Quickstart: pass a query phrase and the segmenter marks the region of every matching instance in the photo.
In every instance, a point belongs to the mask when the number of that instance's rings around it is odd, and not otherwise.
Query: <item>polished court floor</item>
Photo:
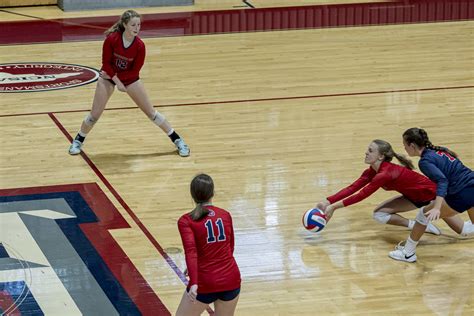
[[[285,29],[284,15],[303,23],[289,1],[251,1],[256,9],[241,7],[242,1],[199,1],[194,7],[137,10],[143,14],[147,57],[141,77],[153,102],[191,146],[191,157],[181,159],[167,137],[142,114],[125,94],[116,91],[97,125],[88,137],[82,156],[68,156],[67,147],[91,105],[95,83],[65,89],[37,92],[0,93],[0,312],[15,315],[99,315],[126,314],[167,315],[175,313],[184,287],[184,257],[176,223],[180,215],[194,207],[188,192],[190,179],[199,172],[209,173],[216,181],[215,205],[228,209],[234,217],[236,240],[235,255],[243,276],[242,291],[236,315],[473,315],[474,311],[474,240],[460,238],[443,223],[437,223],[444,233],[440,236],[424,235],[418,250],[418,263],[407,264],[390,260],[387,253],[409,234],[407,229],[379,224],[372,219],[372,210],[382,201],[396,194],[381,190],[359,204],[337,211],[328,226],[319,234],[307,233],[301,225],[301,215],[319,200],[354,181],[364,170],[364,152],[372,139],[380,138],[389,141],[402,154],[401,133],[413,125],[426,128],[433,142],[455,150],[467,166],[474,168],[474,101],[472,1],[421,11],[418,0],[403,4],[403,19],[413,19],[406,25],[389,14],[370,17],[378,23],[364,23],[363,12],[359,20],[354,1],[346,2],[344,19],[336,15],[342,26],[315,23],[321,5],[328,5],[327,12],[336,12],[329,2],[306,1],[299,9],[306,13],[304,27]],[[24,32],[1,35],[0,64],[58,63],[100,68],[101,32],[108,24],[108,17],[118,15],[122,10],[64,13],[54,7],[1,9],[1,24]],[[212,28],[202,18],[226,21],[227,10],[237,11],[249,21],[252,14],[275,18],[269,28],[248,30],[240,21],[232,30],[221,33],[217,21]],[[371,12],[384,12],[400,3],[366,3]],[[50,28],[51,19],[63,19],[61,28]],[[348,26],[347,13],[354,9],[353,23]],[[34,41],[33,31],[39,31],[42,42]],[[152,18],[175,23],[165,27]],[[81,19],[75,30],[69,26]],[[199,21],[200,29],[189,27]],[[84,33],[84,23],[92,30]],[[415,211],[405,215],[414,219]],[[417,23],[415,17],[427,17]]]

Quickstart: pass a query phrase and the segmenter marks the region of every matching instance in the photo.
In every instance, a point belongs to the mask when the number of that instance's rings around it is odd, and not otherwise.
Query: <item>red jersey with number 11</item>
[[[233,290],[239,288],[241,281],[239,269],[233,255],[234,249],[234,234],[231,215],[227,211],[211,205],[206,206],[210,213],[198,221],[194,221],[188,212],[179,219],[178,224],[179,231],[182,239],[183,245],[189,277],[189,285],[198,284],[198,293],[210,293]]]

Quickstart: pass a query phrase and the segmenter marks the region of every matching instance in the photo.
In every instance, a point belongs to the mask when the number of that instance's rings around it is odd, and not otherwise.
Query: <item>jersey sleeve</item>
[[[103,44],[102,53],[102,70],[106,72],[109,77],[111,78],[115,76],[115,74],[112,63],[113,57],[113,44],[112,37],[108,35]]]
[[[198,264],[197,260],[198,256],[197,253],[197,249],[194,235],[193,231],[189,223],[185,218],[181,218],[178,222],[178,227],[182,241],[185,254],[185,258],[188,271],[189,278],[189,285],[198,284]]]
[[[433,163],[427,159],[420,159],[419,164],[420,170],[437,185],[436,194],[438,196],[444,197],[447,195],[447,191],[449,183],[448,179],[445,176],[439,168]]]
[[[358,191],[362,188],[368,183],[369,183],[373,175],[371,171],[371,169],[366,169],[359,178],[350,185],[345,188],[341,189],[340,191],[335,194],[328,197],[327,198],[328,201],[332,204],[341,200],[353,194]],[[372,172],[375,174],[375,171]]]
[[[371,195],[375,192],[386,183],[386,182],[390,180],[390,175],[383,173],[379,173],[364,187],[357,193],[343,200],[343,205],[347,207],[347,206],[358,203]]]
[[[233,221],[231,216],[229,215],[230,228],[231,232],[230,237],[230,242],[231,252],[233,255],[234,251],[235,241],[234,236]]]
[[[139,77],[139,73],[144,64],[146,53],[146,49],[144,44],[140,42],[140,44],[137,51],[137,55],[134,60],[132,68],[128,70],[119,73],[124,78],[137,78]]]

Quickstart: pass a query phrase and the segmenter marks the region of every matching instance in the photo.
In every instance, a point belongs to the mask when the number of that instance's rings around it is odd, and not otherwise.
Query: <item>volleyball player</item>
[[[191,211],[181,216],[178,222],[178,226],[184,249],[189,282],[180,302],[176,316],[188,316],[199,315],[206,309],[209,304],[214,303],[216,315],[229,316],[234,314],[239,297],[241,280],[239,269],[233,255],[234,249],[234,234],[232,218],[229,212],[225,210],[212,205],[212,199],[214,195],[214,184],[212,178],[205,174],[200,174],[193,179],[190,186],[190,193],[197,206]]]
[[[402,194],[382,202],[374,211],[373,217],[377,222],[405,227],[412,229],[415,224],[415,220],[410,220],[398,214],[426,206],[436,197],[436,185],[426,177],[412,170],[414,167],[411,161],[402,155],[396,153],[388,142],[376,139],[370,143],[365,154],[365,163],[370,165],[354,183],[317,204],[318,208],[324,211],[329,220],[337,209],[355,204],[363,200],[381,188],[388,191],[396,191]],[[458,218],[449,218],[445,220],[450,227],[459,232],[463,224],[462,220]],[[426,228],[427,232],[438,235],[442,232],[431,223]],[[391,162],[394,157],[404,166],[397,165]]]
[[[190,151],[187,145],[171,126],[167,120],[162,114],[155,110],[139,77],[139,73],[144,63],[146,53],[145,44],[138,36],[141,25],[141,19],[139,14],[132,10],[127,10],[122,15],[120,19],[109,29],[105,32],[106,38],[103,44],[102,57],[102,66],[96,89],[91,111],[85,118],[77,135],[70,146],[69,151],[70,155],[76,155],[80,153],[86,137],[101,116],[109,99],[114,91],[115,85],[119,91],[127,93],[130,97],[152,122],[165,132],[177,148],[180,156],[185,157],[190,155]]]
[[[410,128],[403,133],[403,142],[405,149],[409,156],[420,156],[419,165],[420,170],[436,184],[436,196],[434,202],[420,210],[416,218],[416,222],[410,235],[404,244],[400,243],[395,250],[390,252],[389,255],[392,259],[409,262],[415,262],[417,258],[415,251],[418,243],[425,230],[425,227],[430,224],[430,221],[454,216],[467,211],[471,220],[463,223],[460,234],[464,236],[474,235],[474,171],[464,165],[459,159],[457,154],[447,148],[433,145],[424,129],[416,128]]]

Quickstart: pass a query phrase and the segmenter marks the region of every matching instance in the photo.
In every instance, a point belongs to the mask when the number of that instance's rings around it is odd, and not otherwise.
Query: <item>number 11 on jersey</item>
[[[217,237],[217,241],[225,241],[226,239],[223,222],[221,218],[218,218],[215,222],[215,223],[210,219],[208,219],[205,223],[205,225],[207,229],[207,243],[211,243],[216,242],[216,237],[214,231],[214,226],[217,226],[218,235]]]

